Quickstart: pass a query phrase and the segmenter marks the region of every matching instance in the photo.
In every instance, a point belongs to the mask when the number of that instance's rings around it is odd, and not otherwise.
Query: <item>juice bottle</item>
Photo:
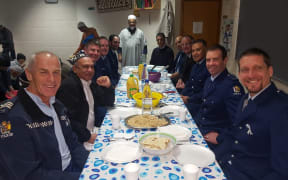
[[[142,74],[144,66],[144,64],[139,64],[138,67],[138,77],[140,81],[142,78]]]
[[[143,113],[144,109],[149,109],[149,107],[152,112],[152,96],[151,89],[149,84],[149,80],[145,80],[145,83],[142,94],[142,111]]]
[[[139,92],[139,90],[138,79],[131,74],[127,81],[127,85],[126,83],[127,89],[127,97],[131,99],[132,97],[133,99],[133,95]]]

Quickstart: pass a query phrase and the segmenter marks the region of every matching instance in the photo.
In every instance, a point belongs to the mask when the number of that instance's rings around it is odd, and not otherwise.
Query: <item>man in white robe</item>
[[[129,27],[122,30],[119,35],[120,39],[120,47],[122,47],[122,67],[125,66],[135,66],[139,65],[141,56],[143,54],[143,50],[145,45],[144,35],[143,31],[138,28],[136,28],[136,16],[132,15],[128,15],[128,23]]]

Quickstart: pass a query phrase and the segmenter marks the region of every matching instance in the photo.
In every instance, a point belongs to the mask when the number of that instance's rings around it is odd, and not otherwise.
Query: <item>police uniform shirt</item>
[[[195,120],[200,130],[204,135],[212,131],[218,132],[220,134],[226,130],[231,125],[233,120],[239,103],[241,99],[244,94],[244,90],[236,77],[228,73],[226,68],[222,73],[212,78],[207,78],[203,90],[202,103],[199,111],[195,118]]]
[[[254,180],[288,180],[288,146],[287,142],[288,134],[287,128],[288,126],[288,95],[278,90],[272,82],[264,91],[259,93],[248,105],[242,112],[243,101],[248,98],[248,95],[242,98],[236,114],[236,118],[229,132],[222,143],[217,148],[215,152],[218,161],[228,179],[235,180],[249,179]]]
[[[58,143],[59,149],[61,154],[62,164],[62,170],[64,170],[69,166],[71,159],[71,155],[68,147],[65,140],[61,127],[58,117],[54,108],[53,105],[55,102],[55,97],[51,97],[50,100],[49,105],[50,103],[50,107],[49,107],[45,104],[42,101],[39,97],[31,93],[27,90],[25,88],[25,91],[31,98],[44,114],[48,116],[53,118],[54,122],[54,127],[56,136]]]

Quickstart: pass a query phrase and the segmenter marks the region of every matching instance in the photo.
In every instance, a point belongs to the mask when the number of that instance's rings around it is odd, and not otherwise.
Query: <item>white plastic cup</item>
[[[199,169],[196,165],[192,164],[185,164],[183,167],[184,179],[187,180],[198,180]]]
[[[120,116],[116,114],[112,114],[114,115],[111,115],[112,127],[114,129],[119,129],[120,127]]]
[[[186,116],[187,112],[185,108],[179,108],[178,112],[179,110],[179,119],[182,121],[186,120]]]
[[[161,92],[164,92],[166,89],[166,84],[160,84],[160,88]]]
[[[167,76],[168,72],[164,71],[163,71],[161,75],[163,78],[163,79],[167,79]]]
[[[134,163],[130,163],[124,166],[124,171],[126,179],[127,180],[138,180],[140,168],[139,164]]]

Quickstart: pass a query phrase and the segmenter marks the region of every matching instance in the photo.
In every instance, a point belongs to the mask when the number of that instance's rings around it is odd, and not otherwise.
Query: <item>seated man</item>
[[[82,169],[88,156],[88,152],[84,149],[82,145],[78,143],[77,137],[73,132],[71,127],[69,118],[65,114],[66,109],[62,103],[54,97],[60,85],[61,79],[61,71],[59,59],[53,53],[47,52],[39,52],[33,55],[26,70],[27,77],[30,82],[29,86],[25,89],[21,89],[16,97],[11,100],[7,101],[0,105],[0,127],[1,131],[0,146],[0,169],[2,178],[6,180],[14,180],[18,179],[29,180],[78,180]]]
[[[178,53],[177,53],[175,58],[172,64],[173,65],[169,67],[168,70],[169,73],[172,73],[170,78],[172,78],[170,79],[176,78],[182,73],[183,69],[182,70],[183,66],[183,62],[184,52],[183,53],[181,44],[182,36],[180,35],[175,38],[175,44],[178,50]]]
[[[206,50],[207,48],[206,41],[202,39],[198,39],[192,42],[192,55],[193,59],[196,63],[192,68],[189,79],[186,83],[186,84],[181,81],[177,82],[176,88],[181,89],[183,89],[181,93],[181,97],[188,109],[192,116],[193,117],[196,115],[199,109],[202,102],[202,100],[203,88],[206,80],[210,75],[206,67]]]
[[[120,39],[118,35],[112,34],[109,37],[109,53],[113,58],[114,56],[115,63],[113,63],[113,66],[115,70],[116,68],[118,72],[121,72],[121,69],[122,65],[121,67],[122,57],[122,48],[119,47],[120,41]],[[113,71],[115,71],[114,69]]]
[[[153,50],[151,57],[150,64],[154,65],[163,66],[168,66],[166,65],[172,66],[174,57],[174,53],[172,49],[166,45],[166,42],[164,33],[159,33],[156,35],[156,39],[158,46],[158,47]]]
[[[234,122],[229,132],[222,142],[218,141],[219,145],[215,150],[217,159],[225,174],[229,180],[284,180],[288,180],[288,147],[287,143],[288,133],[287,129],[288,125],[288,95],[277,89],[271,79],[273,73],[273,69],[269,55],[262,50],[255,48],[247,50],[240,55],[240,59],[238,63],[239,67],[239,79],[249,92],[242,99],[239,104],[235,117]]]
[[[13,92],[14,88],[12,87],[9,70],[8,69],[10,65],[10,57],[0,54],[0,102],[8,98],[5,96],[8,95],[9,97],[13,97],[14,96]]]
[[[173,83],[174,83],[176,87],[176,84],[179,82],[177,81],[181,81],[185,83],[189,78],[189,76],[192,70],[192,68],[195,63],[192,57],[192,49],[193,37],[189,36],[183,36],[181,42],[182,50],[185,54],[184,58],[183,56],[182,74],[181,72],[177,78],[172,78]],[[182,90],[181,88],[180,92]]]
[[[116,60],[111,54],[108,54],[109,50],[108,39],[105,37],[100,37],[99,41],[100,43],[100,53],[101,57],[97,61],[94,67],[95,69],[95,74],[93,78],[93,81],[95,81],[98,77],[103,76],[107,76],[110,78],[111,84],[112,84],[114,88],[118,83],[120,79],[120,75],[117,70],[113,67],[113,63],[114,65]]]
[[[226,65],[228,60],[226,51],[224,47],[220,45],[216,45],[208,48],[206,56],[206,66],[211,76],[206,79],[205,84],[203,89],[202,102],[198,113],[194,118],[200,130],[204,137],[207,141],[209,146],[212,150],[216,145],[212,144],[217,138],[221,138],[222,136],[231,125],[234,118],[235,114],[238,104],[242,97],[244,91],[241,85],[236,77],[227,72]]]
[[[63,81],[57,93],[57,98],[62,101],[68,109],[68,116],[71,121],[72,128],[78,136],[80,142],[87,142],[93,144],[96,138],[97,134],[93,132],[94,127],[100,127],[106,112],[104,113],[99,113],[99,108],[103,108],[106,106],[112,106],[114,102],[115,93],[111,85],[109,78],[106,76],[99,77],[96,82],[91,82],[92,78],[94,74],[94,64],[91,57],[85,55],[78,57],[73,66],[73,71],[71,75]],[[104,116],[100,118],[99,116]]]
[[[25,55],[21,53],[17,53],[17,59],[11,62],[11,65],[9,69],[10,70],[11,80],[12,85],[14,89],[19,89],[19,77],[24,71],[24,69],[26,57]]]

